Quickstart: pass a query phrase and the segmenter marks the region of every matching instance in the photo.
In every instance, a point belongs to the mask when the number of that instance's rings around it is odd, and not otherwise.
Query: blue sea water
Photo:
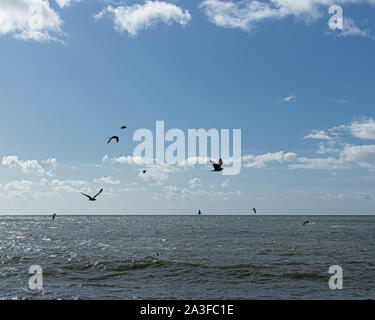
[[[67,216],[58,215],[53,222],[50,216],[0,216],[0,299],[373,299],[375,295],[375,216],[264,216],[258,215],[238,216]],[[30,265],[39,265],[43,271],[43,290],[30,290],[28,283],[31,276],[28,272]],[[339,265],[343,271],[343,290],[331,290],[327,283],[332,275],[327,272],[331,265]],[[310,222],[305,226],[301,225],[306,220]]]

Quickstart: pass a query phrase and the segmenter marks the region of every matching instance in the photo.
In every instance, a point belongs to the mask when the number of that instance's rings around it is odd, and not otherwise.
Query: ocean
[[[259,215],[237,216],[189,216],[185,215],[125,216],[57,216],[53,222],[50,216],[0,216],[0,299],[375,299],[375,216],[265,216]],[[331,290],[328,283],[331,276],[328,272],[331,265],[341,266],[343,273],[343,289]],[[43,289],[29,288],[29,267],[36,264],[42,268]],[[309,224],[302,225],[307,219]]]

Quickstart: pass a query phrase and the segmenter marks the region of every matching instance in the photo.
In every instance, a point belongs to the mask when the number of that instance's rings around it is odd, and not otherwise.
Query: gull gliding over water
[[[102,193],[103,189],[102,187],[97,194],[96,194],[92,197],[88,195],[81,192],[81,194],[89,198],[87,199],[90,201],[96,201],[96,197],[100,194]]]

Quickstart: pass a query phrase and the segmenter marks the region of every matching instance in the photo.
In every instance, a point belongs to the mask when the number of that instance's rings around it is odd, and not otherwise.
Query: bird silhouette
[[[143,175],[144,174],[148,171],[144,169],[142,171]]]
[[[54,220],[56,216],[56,214],[55,212],[52,216],[52,220]]]
[[[96,197],[103,192],[103,188],[101,188],[98,193],[93,196],[88,195],[81,192],[81,194],[89,198],[87,199],[90,201],[96,201]]]
[[[221,171],[224,169],[220,166],[222,166],[223,162],[221,158],[220,158],[218,163],[215,162],[211,160],[210,161],[214,169],[211,171]]]
[[[253,213],[256,214],[256,208],[252,208],[251,211],[255,212]]]
[[[122,129],[126,129],[128,127],[124,125],[120,128]]]
[[[117,136],[111,136],[113,137],[109,137],[109,139],[107,143],[108,145],[114,138],[117,142],[118,144],[119,141],[119,137]]]

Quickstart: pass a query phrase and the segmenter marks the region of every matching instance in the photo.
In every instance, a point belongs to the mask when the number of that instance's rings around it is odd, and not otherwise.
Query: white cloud
[[[296,163],[288,165],[292,169],[313,169],[330,170],[350,168],[358,167],[362,168],[371,169],[375,169],[375,145],[366,145],[358,146],[346,145],[340,153],[338,158],[331,157],[323,158],[310,158],[302,157],[298,158]]]
[[[147,1],[143,4],[135,4],[131,6],[119,6],[115,8],[111,6],[107,7],[94,17],[97,19],[101,19],[105,14],[109,14],[113,18],[115,30],[119,32],[128,32],[131,36],[135,36],[141,30],[156,26],[160,22],[167,24],[171,24],[175,22],[181,25],[186,25],[191,20],[191,16],[188,10],[183,10],[174,4],[161,1]]]
[[[64,8],[71,7],[69,6],[73,3],[71,2],[80,2],[80,0],[56,0],[56,2],[60,8]]]
[[[141,170],[138,175],[142,180],[154,182],[159,184],[169,179],[169,174],[178,172],[192,168],[199,164],[207,164],[209,162],[209,158],[195,157],[191,157],[179,163],[175,164],[170,164],[166,163],[160,164],[155,163],[154,159],[146,159],[142,157],[138,156],[121,156],[110,159],[112,164],[122,164],[136,166],[147,170],[144,175]],[[110,160],[106,157],[106,161]]]
[[[234,1],[212,0],[203,0],[200,6],[211,22],[218,26],[226,28],[238,28],[247,31],[251,31],[258,22],[269,19],[281,19],[291,16],[307,22],[318,19],[327,13],[328,6],[335,5],[340,5],[348,3],[374,3],[374,0],[367,0],[363,1],[357,0],[272,0],[264,1],[250,0]],[[342,35],[357,35],[364,36],[364,31],[358,29],[348,18],[345,24]]]
[[[278,18],[283,14],[276,9],[272,8],[269,4],[257,1],[250,1],[248,0],[236,2],[216,0],[204,0],[200,6],[208,17],[211,22],[218,26],[226,28],[239,28],[245,31],[250,31],[255,23],[264,19],[271,18]]]
[[[49,165],[53,168],[56,168],[57,166],[57,159],[55,158],[49,158],[46,160],[42,160],[42,163]]]
[[[321,139],[326,141],[318,144],[319,148],[317,154],[333,153],[331,152],[338,153],[338,157],[315,158],[299,157],[296,162],[288,166],[293,169],[301,168],[310,169],[341,169],[357,167],[371,169],[371,170],[375,169],[375,145],[354,145],[346,144],[342,142],[345,133],[357,138],[367,140],[375,140],[375,121],[371,118],[361,118],[363,119],[353,121],[349,124],[342,125],[328,129],[328,133],[322,130],[314,130],[308,135],[303,138],[306,139]]]
[[[166,201],[181,200],[186,200],[189,195],[190,191],[188,189],[184,188],[182,188],[176,185],[171,185],[173,186],[163,186],[162,188],[163,194],[162,192],[162,197],[164,197]]]
[[[330,140],[332,139],[325,131],[321,130],[313,130],[310,134],[306,135],[303,139],[317,139],[326,140]]]
[[[338,36],[342,37],[347,36],[354,36],[367,37],[371,37],[369,30],[365,29],[361,29],[357,26],[356,26],[354,21],[352,19],[348,18],[344,18],[343,24],[343,28],[338,34]]]
[[[91,192],[91,189],[83,186],[87,185],[88,181],[76,180],[63,180],[55,179],[51,181],[50,180],[49,184],[52,188],[53,191],[58,192],[74,193],[81,192]]]
[[[296,157],[297,156],[296,154],[291,152],[286,153],[285,154],[283,150],[278,152],[272,153],[271,152],[261,155],[246,155],[241,158],[244,162],[243,166],[245,167],[254,168],[265,168],[267,163],[270,162],[277,162],[281,163],[293,161]]]
[[[153,163],[153,159],[144,159],[143,157],[137,156],[136,157],[130,156],[123,156],[119,157],[111,159],[112,164],[113,163],[126,164],[133,165],[137,165],[141,166],[143,165],[152,164]],[[105,159],[108,160],[108,158]]]
[[[327,142],[329,143],[319,143],[318,146],[319,147],[317,151],[318,154],[324,154],[333,152],[337,152],[339,151],[338,149],[333,147],[335,143],[335,141],[331,141],[331,140]]]
[[[230,187],[229,182],[229,180],[227,179],[223,182],[222,182],[221,186],[225,188],[229,188]]]
[[[296,96],[295,95],[291,95],[286,97],[283,99],[283,102],[290,102],[294,100],[295,100]]]
[[[39,163],[37,160],[21,160],[16,156],[4,156],[2,160],[2,165],[7,166],[13,169],[20,169],[25,173],[31,173],[41,175],[51,175],[51,173],[46,171]]]
[[[58,13],[50,7],[49,1],[39,0],[0,0],[0,35],[10,35],[17,39],[26,40],[32,40],[40,42],[53,41],[62,41],[58,38],[64,33],[61,30],[61,26],[63,22]]]
[[[151,181],[160,184],[169,179],[169,174],[172,173],[178,172],[180,169],[177,167],[172,165],[164,164],[152,164],[154,165],[149,165],[147,166],[147,170],[145,174],[141,171],[139,172],[138,177],[146,181]]]
[[[205,157],[199,157],[195,156],[197,157],[190,157],[186,159],[186,160],[179,163],[178,165],[186,168],[191,167],[193,167],[199,164],[208,164],[210,160],[209,158]]]
[[[313,169],[328,170],[341,169],[348,168],[348,165],[344,159],[340,158],[338,159],[333,157],[321,158],[311,158],[301,157],[297,159],[297,163],[291,164],[290,163],[289,168],[294,169]]]
[[[341,158],[350,163],[354,163],[358,165],[360,167],[370,169],[375,169],[375,145],[369,145],[353,146],[347,145],[344,149],[341,154]]]
[[[370,118],[361,118],[363,119],[353,121],[349,124],[345,124],[328,129],[327,132],[323,130],[311,130],[313,131],[302,139],[312,139],[331,140],[327,143],[331,143],[331,147],[333,146],[334,142],[338,142],[340,135],[341,137],[344,133],[348,133],[354,137],[362,139],[375,140],[375,123],[374,119]]]
[[[117,185],[121,183],[119,180],[113,180],[111,176],[106,176],[108,177],[103,177],[96,179],[94,179],[94,182],[97,183],[102,183],[106,184]]]
[[[370,194],[366,192],[357,192],[356,195],[356,199],[360,200],[364,200],[371,201],[375,199],[374,195]]]
[[[52,186],[61,186],[65,185],[80,186],[85,185],[89,182],[81,180],[63,180],[55,179],[50,182],[51,187]]]
[[[200,179],[196,177],[194,178],[192,178],[189,182],[190,187],[193,188],[201,187],[202,184]]]
[[[49,180],[43,177],[43,179],[42,177],[39,183],[39,185],[44,186],[48,185],[49,184]]]
[[[23,197],[27,194],[31,192],[31,189],[33,185],[33,182],[28,180],[22,180],[18,181],[13,181],[8,183],[4,185],[4,189],[7,193],[9,197]]]
[[[331,99],[332,102],[341,103],[339,104],[344,104],[350,102],[346,99],[340,98],[335,98]]]
[[[350,132],[353,136],[358,138],[365,139],[374,140],[375,138],[375,121],[371,118],[367,118],[369,119],[364,119],[359,121],[355,121],[351,123],[348,127],[348,128]]]
[[[23,179],[19,181],[12,181],[8,183],[3,186],[0,185],[5,192],[5,195],[9,197],[31,197],[35,199],[46,198],[46,197],[51,198],[59,196],[63,193],[91,192],[91,188],[83,187],[88,184],[86,181],[76,180],[61,180],[55,179],[51,181],[43,177],[39,182],[35,182]],[[42,188],[42,190],[38,190],[37,187]]]
[[[109,157],[107,154],[103,156],[105,157],[102,158],[102,162],[107,163],[105,162],[109,162]]]
[[[230,197],[234,196],[238,196],[242,195],[242,191],[239,190],[235,191],[228,191],[224,192],[222,191],[218,191],[215,186],[215,190],[205,190],[198,187],[189,189],[176,185],[165,185],[161,187],[161,192],[156,193],[154,196],[155,199],[163,199],[167,201],[182,201],[187,200],[192,197],[199,196],[203,196],[207,198],[208,197],[216,199],[226,200],[230,199]]]

